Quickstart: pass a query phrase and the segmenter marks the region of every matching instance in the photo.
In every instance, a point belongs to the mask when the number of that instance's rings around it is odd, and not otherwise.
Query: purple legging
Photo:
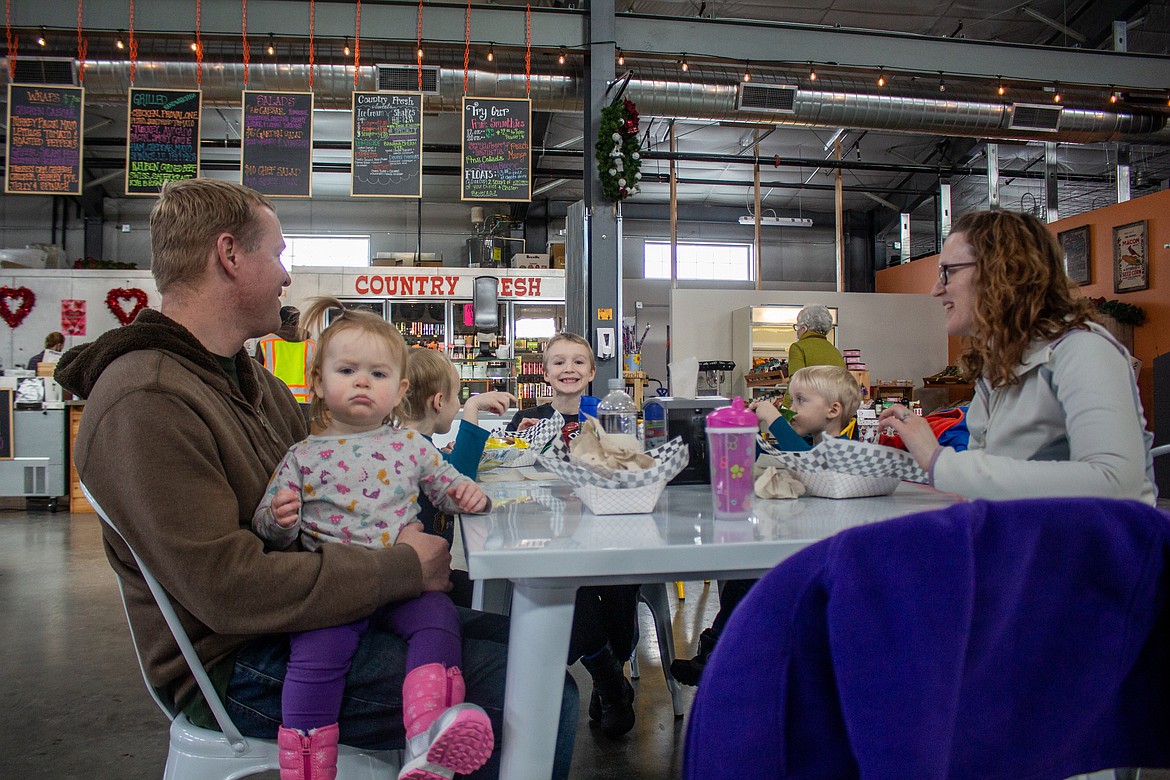
[[[440,663],[447,667],[459,666],[461,662],[461,643],[458,615],[454,605],[445,593],[425,592],[417,598],[386,605],[367,618],[345,625],[290,634],[290,656],[282,691],[282,716],[285,727],[305,731],[337,722],[349,666],[361,637],[370,626],[397,634],[407,642],[406,672],[428,663]]]

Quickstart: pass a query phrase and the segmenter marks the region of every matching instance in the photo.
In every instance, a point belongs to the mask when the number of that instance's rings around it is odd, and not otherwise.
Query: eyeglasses
[[[798,331],[802,326],[794,323],[791,328],[795,331]]]
[[[945,288],[949,283],[950,274],[953,270],[968,267],[976,266],[977,262],[969,262],[965,263],[956,263],[944,265],[939,265],[938,269],[939,273],[938,279]]]

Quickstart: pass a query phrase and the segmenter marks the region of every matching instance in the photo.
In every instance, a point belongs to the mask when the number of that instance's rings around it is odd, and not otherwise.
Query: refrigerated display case
[[[787,376],[776,376],[775,380],[762,384],[746,385],[743,375],[753,373],[753,368],[768,366],[770,361],[787,361],[789,348],[797,339],[794,327],[797,316],[804,305],[778,305],[745,307],[732,312],[733,342],[733,359],[736,365],[733,383],[733,393],[749,399],[769,395],[783,395],[787,385]],[[836,344],[838,315],[837,308],[828,307],[833,319],[834,325],[826,336],[829,342]]]

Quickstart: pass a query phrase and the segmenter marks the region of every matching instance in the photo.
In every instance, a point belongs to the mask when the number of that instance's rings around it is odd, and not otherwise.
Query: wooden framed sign
[[[125,182],[126,195],[157,195],[165,182],[195,178],[199,175],[200,149],[201,91],[130,87],[128,108],[127,163]]]
[[[55,194],[80,195],[84,116],[84,92],[82,88],[64,86],[9,84],[8,98],[5,193],[18,194]]]
[[[311,197],[313,94],[308,92],[272,92],[245,90],[243,94],[242,184],[266,195],[282,197]]]
[[[1147,222],[1143,220],[1119,226],[1113,228],[1113,247],[1114,293],[1120,293],[1149,289],[1149,266]]]
[[[354,92],[352,102],[352,126],[353,156],[351,172],[351,196],[361,196],[421,198],[422,194],[422,121],[423,93]]]
[[[1087,225],[1058,233],[1058,237],[1064,256],[1065,271],[1070,280],[1079,285],[1088,285],[1091,280],[1091,237],[1090,226]]]
[[[510,201],[531,202],[531,102],[526,99],[502,98],[474,98],[465,96],[463,100],[461,172],[462,176],[461,199],[465,201]]]

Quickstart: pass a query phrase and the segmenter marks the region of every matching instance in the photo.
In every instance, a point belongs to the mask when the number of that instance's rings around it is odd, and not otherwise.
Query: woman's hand
[[[449,592],[453,588],[450,577],[451,553],[446,541],[441,537],[429,534],[422,530],[421,524],[413,522],[406,525],[399,533],[395,545],[404,544],[414,549],[419,559],[422,571],[423,591]]]
[[[928,422],[922,417],[915,414],[903,405],[895,404],[885,409],[878,419],[879,431],[884,426],[891,427],[901,438],[907,449],[921,468],[928,471],[935,453],[940,447],[938,440]]]
[[[501,391],[491,391],[472,396],[464,403],[463,408],[462,420],[472,424],[478,425],[480,411],[484,411],[497,415],[501,415],[510,407],[517,404],[517,399],[512,394]]]

